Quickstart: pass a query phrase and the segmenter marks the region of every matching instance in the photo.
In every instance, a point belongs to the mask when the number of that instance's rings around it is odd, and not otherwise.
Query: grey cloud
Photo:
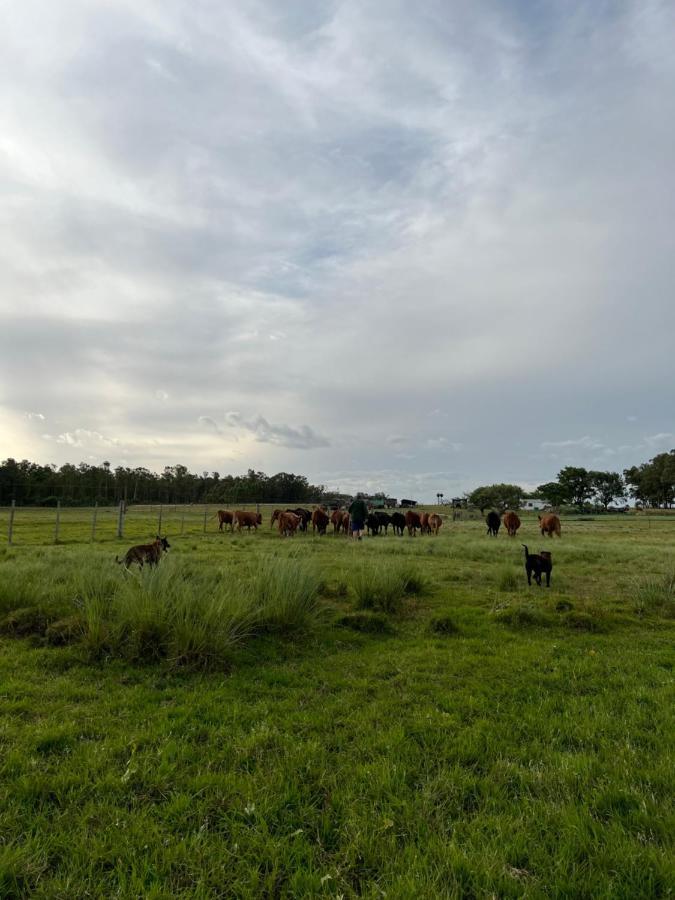
[[[310,427],[306,425],[295,427],[284,424],[271,424],[262,415],[258,415],[248,421],[238,412],[232,411],[225,414],[228,426],[253,434],[257,442],[274,444],[284,447],[299,449],[311,449],[331,446],[328,439],[318,434]]]

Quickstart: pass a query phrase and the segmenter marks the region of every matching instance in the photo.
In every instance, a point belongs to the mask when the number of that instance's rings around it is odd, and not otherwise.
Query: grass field
[[[0,546],[0,897],[583,897],[672,898],[675,875],[673,848],[673,664],[675,660],[675,517],[563,520],[563,539],[542,539],[528,516],[517,539],[485,537],[482,521],[446,522],[439,538],[377,537],[357,543],[335,536],[282,539],[264,523],[262,533],[219,534],[212,519],[203,534],[203,507],[183,520],[180,508],[163,521],[173,548],[156,572],[126,574],[113,560],[132,543],[155,535],[157,510],[135,511],[123,541],[114,540],[114,521],[90,543],[91,510],[63,511],[59,546],[53,546],[53,513],[18,511],[15,546]],[[520,542],[554,551],[551,590],[526,587]]]

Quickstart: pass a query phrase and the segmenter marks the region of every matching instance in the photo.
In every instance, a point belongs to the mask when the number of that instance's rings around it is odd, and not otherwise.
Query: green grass
[[[528,516],[518,536],[533,550],[553,550],[552,588],[527,587],[519,540],[486,538],[482,522],[446,522],[438,538],[377,537],[358,544],[342,537],[282,539],[266,527],[259,534],[172,533],[172,551],[155,572],[126,573],[113,562],[115,554],[153,533],[151,516],[134,540],[87,543],[87,535],[50,547],[38,512],[32,532],[26,510],[21,542],[0,552],[0,896],[17,897],[598,897],[672,897],[673,872],[673,677],[675,622],[672,613],[675,518],[649,523],[633,517],[563,520],[563,539],[543,540]]]

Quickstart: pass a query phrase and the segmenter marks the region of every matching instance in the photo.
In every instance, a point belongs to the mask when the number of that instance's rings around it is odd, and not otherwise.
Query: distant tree
[[[514,508],[518,508],[520,504],[520,500],[523,495],[523,491],[521,487],[517,485],[500,483],[491,485],[478,487],[468,495],[470,504],[483,510],[489,507],[493,507],[499,509]]]
[[[593,495],[594,489],[590,472],[584,468],[580,467],[566,466],[557,474],[558,482],[564,490],[567,501],[581,509]]]
[[[591,471],[590,474],[592,487],[596,498],[605,510],[616,499],[624,499],[626,495],[626,488],[622,477],[619,473],[613,472]]]
[[[675,448],[669,452],[659,454],[647,463],[624,470],[624,476],[629,489],[630,495],[646,505],[671,507],[675,499]]]
[[[552,506],[559,507],[568,501],[567,491],[558,481],[545,483],[539,486],[535,493],[538,498],[543,500]]]

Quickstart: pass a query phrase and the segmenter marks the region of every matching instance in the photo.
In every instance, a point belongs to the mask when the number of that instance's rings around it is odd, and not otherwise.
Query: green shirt
[[[362,522],[365,522],[368,512],[367,503],[361,499],[356,499],[351,504],[348,510],[352,519]]]

